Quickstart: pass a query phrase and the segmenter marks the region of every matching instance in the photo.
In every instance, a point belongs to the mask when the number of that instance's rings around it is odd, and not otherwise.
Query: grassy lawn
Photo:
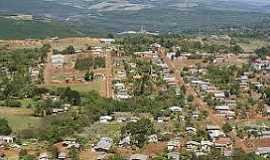
[[[87,134],[91,137],[92,140],[96,139],[96,140],[102,137],[108,137],[115,138],[119,138],[121,128],[121,124],[117,123],[110,123],[106,124],[96,123],[92,125],[91,126],[91,127],[86,130]]]
[[[0,117],[4,118],[8,120],[9,124],[13,130],[15,132],[22,131],[20,130],[26,129],[30,127],[33,127],[39,125],[41,118],[36,117],[32,116],[32,113],[31,109],[21,108],[16,108],[0,107]]]
[[[270,45],[269,42],[263,40],[255,39],[244,39],[246,40],[250,43],[239,43],[239,44],[245,51],[250,52],[251,52],[257,49],[258,48],[265,46],[269,46]]]
[[[86,93],[94,90],[98,92],[100,92],[102,84],[102,81],[95,81],[85,84],[52,84],[48,87],[50,88],[54,89],[52,88],[63,87],[70,87],[72,89],[82,93]]]

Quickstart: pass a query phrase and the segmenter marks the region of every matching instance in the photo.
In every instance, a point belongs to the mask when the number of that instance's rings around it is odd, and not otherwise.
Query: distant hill
[[[9,13],[16,13],[31,14],[35,16],[41,16],[51,18],[58,21],[78,26],[85,34],[98,34],[106,32],[121,32],[131,30],[139,30],[141,26],[150,31],[173,32],[181,32],[185,30],[199,30],[204,29],[209,30],[227,26],[243,26],[258,23],[264,19],[270,17],[270,0],[0,0],[0,12]]]
[[[60,37],[74,36],[78,36],[81,34],[75,30],[71,29],[71,27],[68,27],[62,24],[55,22],[51,22],[31,21],[17,20],[2,18],[0,18],[0,39],[15,39],[40,38],[44,38],[57,36]]]

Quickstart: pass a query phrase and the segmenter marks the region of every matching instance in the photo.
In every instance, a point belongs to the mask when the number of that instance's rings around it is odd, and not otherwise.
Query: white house
[[[0,135],[0,142],[9,143],[14,143],[15,137],[14,136],[10,136]]]
[[[101,116],[100,119],[100,123],[107,123],[113,119],[113,117],[111,116]]]
[[[65,62],[64,57],[64,55],[58,54],[54,55],[51,56],[51,61],[53,65],[58,66],[63,66],[64,62]]]

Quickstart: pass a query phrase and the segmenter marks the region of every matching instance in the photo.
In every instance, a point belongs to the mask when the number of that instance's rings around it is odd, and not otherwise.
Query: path
[[[43,73],[44,81],[44,85],[47,86],[50,84],[51,78],[51,74],[52,64],[49,62],[51,62],[52,50],[51,48],[50,50],[47,54],[47,59],[45,64]]]
[[[106,97],[108,98],[112,98],[112,76],[113,78],[112,73],[112,56],[111,52],[108,52],[108,54],[106,50]]]

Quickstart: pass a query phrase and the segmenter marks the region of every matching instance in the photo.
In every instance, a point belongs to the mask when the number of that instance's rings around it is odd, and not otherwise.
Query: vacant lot
[[[32,112],[31,109],[21,108],[17,108],[1,107],[0,110],[0,117],[7,119],[10,125],[13,130],[13,131],[17,132],[30,127],[34,127],[38,125],[39,125],[41,118],[36,117],[32,116]]]
[[[103,82],[104,81],[98,80],[96,81],[95,81],[87,83],[81,83],[75,84],[77,83],[71,84],[50,84],[49,88],[67,87],[71,87],[70,88],[77,91],[81,93],[86,93],[94,90],[95,91],[100,92],[98,93],[103,94],[105,93],[101,93]]]

